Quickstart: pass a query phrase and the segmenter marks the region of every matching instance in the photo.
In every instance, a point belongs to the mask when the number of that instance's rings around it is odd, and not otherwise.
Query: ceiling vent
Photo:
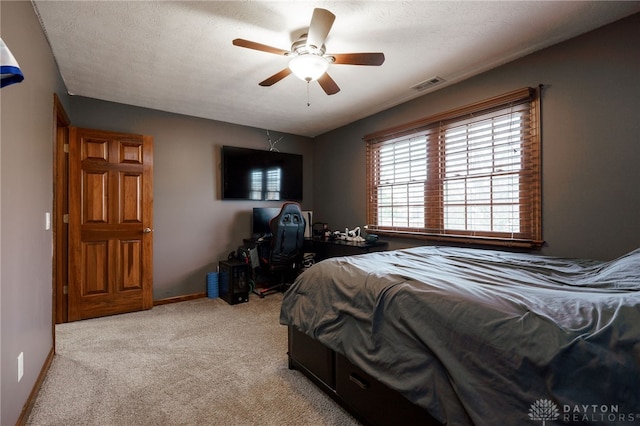
[[[418,92],[420,92],[430,88],[436,85],[440,84],[445,81],[442,77],[435,76],[413,86],[410,88]]]

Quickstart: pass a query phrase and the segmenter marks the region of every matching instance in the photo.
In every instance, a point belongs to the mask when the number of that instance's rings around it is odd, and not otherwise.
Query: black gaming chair
[[[279,214],[270,221],[270,228],[272,235],[271,239],[269,256],[265,266],[267,267],[272,276],[279,278],[279,282],[267,287],[253,291],[261,297],[272,292],[285,289],[286,284],[286,280],[294,278],[302,264],[305,226],[305,221],[302,213],[299,204],[294,202],[286,202],[282,207]]]

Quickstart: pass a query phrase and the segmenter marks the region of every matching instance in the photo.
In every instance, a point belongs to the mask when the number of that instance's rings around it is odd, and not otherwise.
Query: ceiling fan
[[[326,54],[324,43],[335,19],[335,15],[328,10],[316,8],[313,12],[307,35],[303,34],[298,40],[294,41],[289,51],[243,39],[234,39],[232,43],[237,46],[270,53],[292,57],[288,67],[271,76],[258,84],[262,86],[270,86],[285,78],[292,73],[304,81],[310,82],[317,80],[320,85],[327,95],[333,95],[341,90],[336,83],[327,73],[330,64],[379,66],[383,64],[385,58],[383,53],[354,53]]]

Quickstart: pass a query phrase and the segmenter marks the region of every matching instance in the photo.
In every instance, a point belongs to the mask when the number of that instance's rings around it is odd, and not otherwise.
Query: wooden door
[[[69,255],[68,321],[70,321],[148,309],[153,306],[152,293],[152,222],[153,186],[152,182],[153,150],[152,138],[148,136],[124,134],[70,127],[69,143]]]

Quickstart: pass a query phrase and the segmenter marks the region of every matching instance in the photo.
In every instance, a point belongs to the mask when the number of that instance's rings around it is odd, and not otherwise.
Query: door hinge
[[[69,214],[63,214],[63,223],[68,224],[69,222]]]
[[[69,153],[69,144],[64,144],[63,147],[63,152],[65,153]]]
[[[66,295],[68,294],[68,285],[64,285],[63,288],[63,294]]]

